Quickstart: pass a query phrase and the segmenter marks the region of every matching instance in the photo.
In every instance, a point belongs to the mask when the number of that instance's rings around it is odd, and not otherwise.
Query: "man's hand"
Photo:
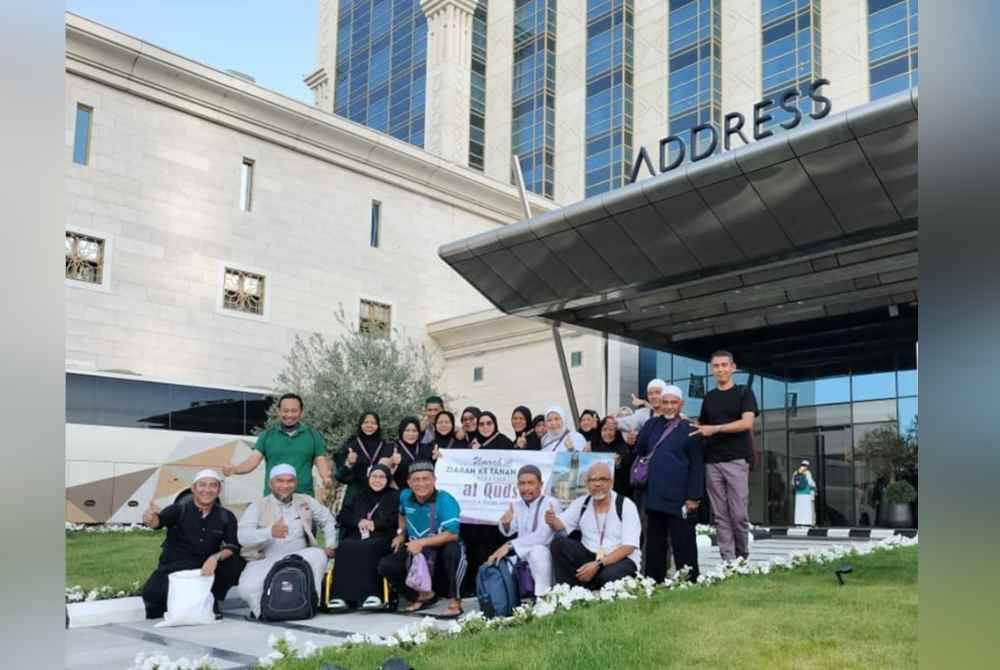
[[[504,543],[494,552],[490,555],[486,561],[486,564],[491,565],[495,564],[506,557],[510,551],[510,546],[508,543]]]
[[[336,550],[335,548],[328,547],[324,549],[325,553],[328,558],[334,558]]]
[[[545,523],[554,531],[560,531],[563,527],[562,523],[558,516],[554,511],[552,507],[550,507],[545,511],[544,519]]]
[[[349,467],[353,467],[357,463],[358,457],[356,452],[351,448],[349,448],[345,463]]]
[[[623,438],[625,442],[628,446],[633,446],[636,444],[638,435],[637,431],[633,427],[624,434]]]
[[[513,503],[511,503],[508,508],[505,512],[500,519],[500,523],[509,529],[511,523],[513,519],[514,514]]]
[[[576,576],[578,580],[584,583],[590,582],[596,575],[600,569],[600,565],[595,561],[591,561],[581,566],[576,572]]]
[[[201,574],[204,576],[214,576],[218,563],[218,555],[213,553],[204,563],[201,569]]]
[[[288,535],[288,527],[282,516],[271,527],[271,534],[274,539],[285,539]]]
[[[405,541],[405,538],[403,534],[397,534],[393,539],[391,543],[391,547],[393,552],[398,551]]]
[[[143,523],[147,526],[154,527],[158,525],[160,509],[151,498],[149,505],[142,515]]]
[[[720,432],[720,426],[706,425],[701,425],[695,420],[690,420],[689,423],[695,430],[689,433],[689,436],[700,435],[703,437],[709,437]]]
[[[227,464],[222,466],[222,473],[224,477],[229,477],[234,475],[236,471],[236,465]]]
[[[406,549],[410,554],[415,556],[421,552],[424,547],[423,541],[418,539],[410,540],[406,545]]]
[[[687,509],[689,513],[697,511],[700,505],[698,500],[687,499],[685,502]]]

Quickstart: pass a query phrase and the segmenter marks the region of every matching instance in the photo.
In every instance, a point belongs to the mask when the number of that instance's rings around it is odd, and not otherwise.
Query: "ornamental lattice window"
[[[248,314],[263,315],[265,292],[265,277],[259,274],[226,267],[225,272],[223,292],[223,308]]]
[[[386,304],[362,299],[360,303],[359,332],[377,336],[388,336],[391,328],[391,306]]]
[[[67,231],[65,238],[65,277],[72,280],[99,285],[103,283],[104,273],[105,240],[80,233]]]

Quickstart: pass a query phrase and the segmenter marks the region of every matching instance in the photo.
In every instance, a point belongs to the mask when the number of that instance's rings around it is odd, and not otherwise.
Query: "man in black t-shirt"
[[[710,364],[717,387],[706,394],[698,421],[691,424],[697,429],[691,435],[700,434],[705,438],[704,459],[706,466],[706,487],[717,526],[720,553],[723,560],[730,561],[738,557],[749,558],[748,531],[749,468],[752,457],[751,433],[758,408],[751,388],[734,384],[732,377],[736,367],[733,355],[726,351],[718,351],[711,356]]]

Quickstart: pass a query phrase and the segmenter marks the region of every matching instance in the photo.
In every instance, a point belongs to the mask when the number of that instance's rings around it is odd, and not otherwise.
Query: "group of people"
[[[720,350],[710,359],[717,386],[705,396],[698,420],[683,415],[683,391],[656,378],[647,385],[647,399],[637,411],[602,417],[589,410],[582,413],[575,431],[558,405],[535,417],[524,405],[512,412],[513,438],[501,433],[495,413],[468,406],[456,419],[439,397],[427,398],[424,417],[401,420],[394,440],[384,436],[378,414],[364,413],[354,434],[330,462],[322,435],[302,422],[304,408],[301,397],[290,393],[279,398],[279,424],[262,433],[246,461],[197,474],[188,499],[160,510],[153,505],[143,514],[146,525],[168,528],[159,565],[142,592],[149,619],[164,615],[169,573],[195,567],[214,577],[213,593],[218,602],[233,585],[258,617],[266,573],[281,558],[297,553],[310,564],[319,590],[329,559],[335,557],[330,608],[396,609],[403,595],[411,613],[429,607],[442,596],[449,600],[442,616],[459,616],[462,597],[473,593],[474,574],[483,564],[520,560],[528,565],[538,596],[559,582],[593,588],[639,572],[662,582],[671,561],[691,579],[699,577],[695,519],[706,490],[717,526],[720,552],[724,561],[749,556],[747,504],[752,424],[758,408],[752,390],[732,382],[735,363],[732,354]],[[587,492],[562,509],[559,501],[545,494],[541,470],[529,464],[517,472],[517,496],[495,526],[462,524],[459,501],[436,485],[435,464],[444,448],[612,452],[614,466],[595,461],[584,475]],[[224,477],[252,472],[263,460],[268,473],[263,497],[249,506],[239,520],[218,502]],[[335,479],[347,487],[337,517],[314,498],[313,466],[328,490]],[[406,584],[410,565],[422,555],[432,578],[430,590],[413,590]]]

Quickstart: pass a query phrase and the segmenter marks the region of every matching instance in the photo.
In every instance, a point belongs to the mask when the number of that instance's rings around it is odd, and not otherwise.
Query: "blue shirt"
[[[410,489],[405,489],[400,496],[400,514],[406,518],[407,537],[411,539],[421,539],[432,536],[440,532],[459,533],[460,506],[455,498],[445,491],[436,490],[424,504],[418,502]],[[434,528],[431,527],[431,511],[434,507]]]
[[[703,449],[701,436],[688,436],[693,431],[688,421],[682,420],[664,441],[658,445],[649,464],[646,503],[647,508],[679,517],[681,505],[688,499],[697,500],[705,496]],[[649,420],[643,427],[637,439],[637,455],[646,456],[658,441],[668,426],[666,417],[658,416]]]

